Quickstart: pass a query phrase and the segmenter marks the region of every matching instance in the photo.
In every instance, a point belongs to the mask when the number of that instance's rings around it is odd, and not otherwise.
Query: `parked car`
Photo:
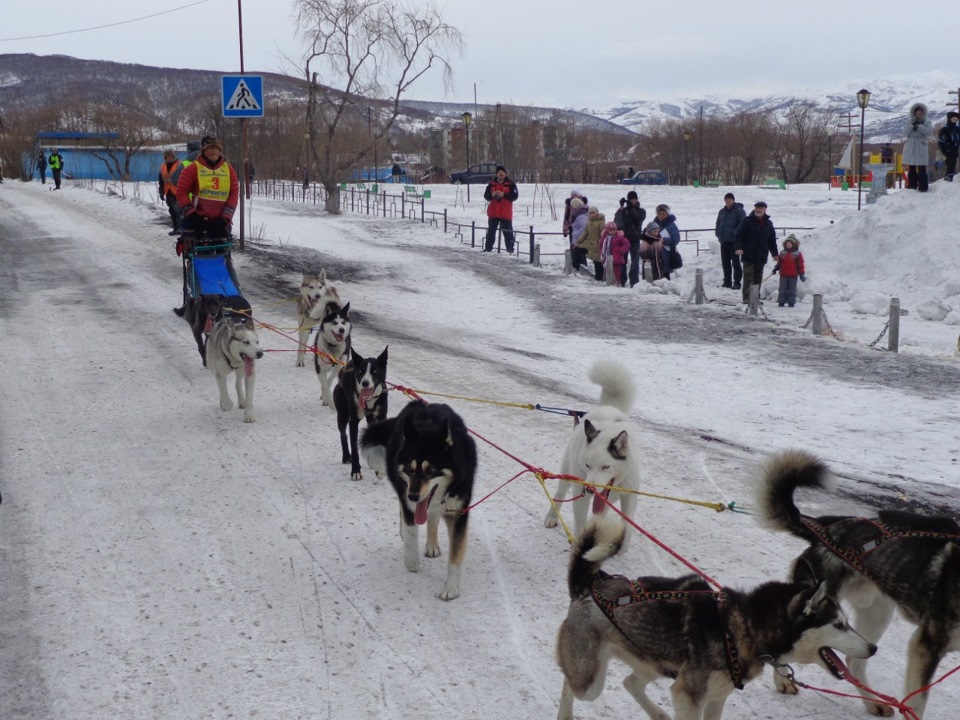
[[[497,163],[484,162],[471,165],[465,171],[454,172],[450,173],[449,179],[451,184],[486,184],[495,179]]]
[[[665,185],[668,181],[666,174],[660,170],[641,170],[635,172],[632,177],[621,179],[619,184],[634,185]]]

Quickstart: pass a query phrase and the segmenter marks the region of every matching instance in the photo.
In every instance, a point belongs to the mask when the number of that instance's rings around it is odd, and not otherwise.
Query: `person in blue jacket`
[[[960,120],[960,113],[951,110],[947,115],[946,125],[938,132],[938,146],[945,159],[945,179],[952,182],[956,171],[958,156],[960,152]]]
[[[660,229],[660,238],[662,246],[661,255],[661,277],[669,281],[671,272],[670,255],[672,250],[678,246],[680,241],[680,233],[676,221],[676,217],[672,214],[668,205],[662,203],[656,207],[655,221]]]
[[[720,243],[720,253],[723,276],[722,288],[741,289],[742,269],[740,258],[735,252],[735,234],[740,222],[745,218],[745,213],[742,203],[736,202],[734,194],[728,191],[724,198],[724,206],[719,211],[716,222],[715,234]]]

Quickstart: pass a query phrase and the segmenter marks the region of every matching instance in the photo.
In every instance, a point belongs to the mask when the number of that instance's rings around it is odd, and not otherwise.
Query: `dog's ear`
[[[827,585],[825,581],[822,581],[819,585],[813,595],[806,604],[804,608],[803,614],[808,616],[816,613],[823,605],[829,599],[827,593]]]
[[[386,367],[388,355],[388,346],[386,346],[383,352],[378,356],[378,360]]]
[[[317,276],[321,283],[325,285],[326,283],[326,275],[325,268],[323,268]]]
[[[610,444],[609,450],[614,457],[618,459],[626,459],[629,447],[629,439],[626,430],[623,430]]]
[[[341,311],[344,316],[347,316],[349,312],[350,307],[350,303],[348,302],[342,307]]]
[[[587,439],[587,443],[591,442],[599,435],[599,431],[595,427],[589,420],[584,420],[584,431]]]

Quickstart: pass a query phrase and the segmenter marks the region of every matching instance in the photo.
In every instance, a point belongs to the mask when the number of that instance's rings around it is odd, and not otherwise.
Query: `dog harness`
[[[908,529],[893,527],[879,519],[865,518],[843,518],[828,526],[821,525],[812,517],[800,515],[799,520],[802,525],[815,535],[826,548],[843,560],[858,572],[869,579],[874,579],[864,564],[864,559],[886,541],[904,538],[909,539],[937,539],[957,542],[960,538],[960,534]],[[867,523],[876,527],[876,533],[873,538],[864,543],[850,547],[844,547],[836,543],[829,534],[830,526],[853,522]]]
[[[673,590],[647,591],[638,580],[633,580],[621,575],[612,575],[600,570],[594,577],[590,589],[591,596],[595,603],[604,613],[617,630],[634,646],[643,651],[623,629],[617,621],[615,612],[619,609],[639,602],[652,601],[684,602],[694,595],[710,595],[722,606],[728,599],[724,591],[698,590]],[[728,628],[724,626],[722,636],[728,673],[734,687],[738,690],[744,690],[744,671],[734,639]],[[599,586],[604,581],[609,579],[622,579],[630,585],[630,592],[611,598],[604,596]]]

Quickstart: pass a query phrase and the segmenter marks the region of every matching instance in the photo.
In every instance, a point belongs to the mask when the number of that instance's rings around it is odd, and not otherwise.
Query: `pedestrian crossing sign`
[[[223,116],[227,118],[236,118],[263,117],[263,87],[262,76],[234,75],[226,75],[221,77],[222,83]]]

